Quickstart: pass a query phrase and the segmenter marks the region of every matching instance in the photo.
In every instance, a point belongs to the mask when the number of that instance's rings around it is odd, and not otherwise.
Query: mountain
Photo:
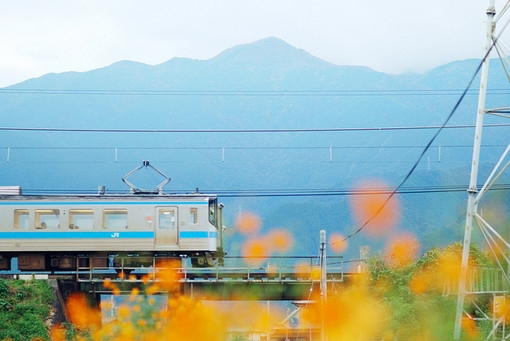
[[[4,128],[0,137],[0,147],[3,151],[0,170],[0,185],[21,185],[26,192],[61,191],[94,191],[99,184],[114,190],[126,190],[120,178],[146,159],[174,179],[164,190],[171,192],[202,190],[224,193],[226,224],[232,225],[237,212],[249,210],[260,214],[266,231],[274,227],[286,227],[297,237],[294,252],[314,255],[321,228],[347,235],[357,228],[351,214],[347,192],[359,179],[377,177],[393,188],[404,179],[438,129],[418,129],[424,126],[441,126],[452,112],[479,65],[479,60],[456,61],[422,74],[389,75],[363,66],[338,66],[320,59],[277,38],[268,38],[248,44],[233,47],[208,60],[176,58],[155,66],[129,61],[121,61],[96,70],[45,75],[0,90],[0,119]],[[446,187],[463,189],[450,193],[411,193],[402,195],[402,217],[398,228],[412,230],[430,244],[448,241],[459,236],[441,230],[458,226],[464,210],[474,132],[471,127],[442,129],[405,185],[421,189]],[[488,164],[497,160],[509,137],[508,127],[486,128],[482,176],[490,172]],[[508,86],[500,64],[492,62],[490,75],[488,104],[495,107],[508,105]],[[473,125],[475,121],[478,81],[477,77],[447,125]],[[351,255],[364,243],[373,244],[377,250],[382,244],[360,234],[352,238]],[[240,236],[233,229],[228,233],[230,254],[237,254]],[[157,180],[147,173],[139,187],[149,186]],[[246,190],[254,195],[248,197],[225,195]],[[490,117],[486,122],[499,123],[498,119]],[[34,130],[30,128],[54,128],[50,130]],[[271,197],[270,193],[289,194]],[[307,192],[324,195],[305,196]]]

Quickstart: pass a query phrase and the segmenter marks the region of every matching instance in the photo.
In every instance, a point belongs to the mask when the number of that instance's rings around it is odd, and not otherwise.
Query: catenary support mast
[[[487,24],[485,54],[481,70],[479,95],[474,140],[471,169],[470,182],[468,190],[468,198],[464,239],[460,273],[454,331],[454,339],[459,341],[461,334],[461,327],[466,290],[466,284],[473,220],[477,209],[475,200],[478,191],[477,187],[478,173],[484,116],[486,112],[485,106],[487,85],[489,66],[489,54],[492,44],[493,35],[495,27],[494,21],[495,11],[495,0],[489,0],[489,6],[487,10]]]

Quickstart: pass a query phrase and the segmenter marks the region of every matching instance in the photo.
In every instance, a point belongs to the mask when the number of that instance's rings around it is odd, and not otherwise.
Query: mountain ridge
[[[150,77],[154,77],[154,71],[163,72],[174,71],[176,67],[189,71],[191,67],[200,69],[204,66],[210,66],[227,68],[224,64],[235,66],[238,62],[250,65],[258,70],[268,67],[272,69],[283,67],[284,71],[289,69],[316,68],[333,70],[343,73],[349,73],[353,71],[364,71],[362,72],[384,75],[365,66],[344,65],[340,66],[315,57],[304,50],[295,48],[278,38],[270,37],[247,44],[238,45],[228,49],[209,59],[205,60],[175,57],[157,65],[151,65],[139,62],[126,60],[118,61],[104,67],[82,72],[70,71],[59,73],[51,73],[6,87],[6,89],[15,88],[22,88],[27,84],[36,89],[44,84],[48,79],[53,83],[59,77],[67,79],[79,76],[96,75],[103,72],[114,73],[126,73],[135,74],[146,71]],[[41,85],[37,85],[40,81],[44,81]],[[131,85],[127,83],[122,86]]]

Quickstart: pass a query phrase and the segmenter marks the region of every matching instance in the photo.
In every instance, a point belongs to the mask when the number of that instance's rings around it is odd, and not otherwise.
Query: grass
[[[55,298],[54,293],[48,281],[34,280],[24,281],[26,280],[0,279],[0,340],[18,341],[33,340],[50,340],[49,333],[49,326],[48,321]]]

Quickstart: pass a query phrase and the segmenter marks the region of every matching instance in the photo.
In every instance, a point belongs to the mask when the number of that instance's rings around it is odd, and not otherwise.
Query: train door
[[[155,228],[156,244],[156,249],[163,250],[174,249],[178,248],[178,212],[177,207],[171,206],[166,206],[162,207],[156,207],[156,224]]]

